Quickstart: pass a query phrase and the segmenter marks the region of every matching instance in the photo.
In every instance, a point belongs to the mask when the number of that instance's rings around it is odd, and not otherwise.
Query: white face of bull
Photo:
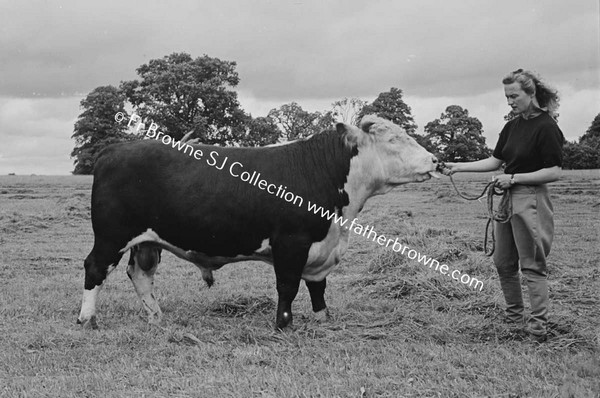
[[[373,194],[385,193],[395,186],[411,182],[422,182],[436,175],[437,159],[422,147],[399,126],[387,120],[370,115],[364,117],[361,122],[361,129],[352,126],[344,125],[343,127],[349,134],[349,140],[356,140],[359,152],[358,156],[354,158],[352,162],[361,163],[352,165],[364,173],[368,173],[370,178],[364,178],[376,184]]]
[[[374,116],[367,116],[362,119],[360,128],[340,123],[336,126],[339,132],[346,132],[346,140],[358,146],[358,154],[351,159],[349,174],[344,188],[349,198],[349,204],[342,209],[343,219],[355,220],[369,197],[387,192],[397,185],[428,180],[431,176],[436,174],[437,159],[422,147],[400,127],[387,120]],[[322,280],[339,261],[347,248],[350,232],[348,226],[343,227],[332,221],[327,237],[322,241],[313,243],[310,249],[308,260],[303,272],[303,279],[314,281]]]

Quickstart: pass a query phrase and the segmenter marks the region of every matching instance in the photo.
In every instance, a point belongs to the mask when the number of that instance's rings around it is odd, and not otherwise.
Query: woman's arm
[[[449,175],[458,172],[485,172],[492,171],[496,170],[502,165],[503,161],[492,156],[491,157],[477,161],[469,162],[463,162],[459,163],[451,162],[445,163],[445,168],[443,172],[444,174]]]
[[[534,172],[514,174],[514,184],[531,185],[538,185],[556,181],[561,178],[562,170],[560,166],[554,166],[553,167],[545,168]],[[494,177],[495,185],[504,189],[511,187],[510,181],[511,175],[507,174],[503,174]]]

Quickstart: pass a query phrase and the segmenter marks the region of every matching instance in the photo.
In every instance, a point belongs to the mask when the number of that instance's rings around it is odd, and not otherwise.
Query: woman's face
[[[512,109],[515,114],[520,114],[528,110],[532,101],[533,96],[526,93],[521,89],[520,83],[515,82],[510,84],[505,84],[504,89],[508,104]]]

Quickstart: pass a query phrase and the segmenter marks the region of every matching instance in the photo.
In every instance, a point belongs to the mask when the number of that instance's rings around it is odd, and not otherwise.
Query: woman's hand
[[[502,189],[508,189],[512,186],[510,182],[511,176],[507,174],[499,174],[501,175],[493,176],[492,179],[493,183],[494,181],[494,186],[495,186]]]
[[[441,171],[443,175],[449,176],[457,172],[458,167],[459,163],[451,162],[444,162],[442,166]]]

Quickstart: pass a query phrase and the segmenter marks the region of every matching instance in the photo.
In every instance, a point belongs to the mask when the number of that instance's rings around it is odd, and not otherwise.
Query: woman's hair
[[[540,76],[533,72],[529,71],[524,71],[523,69],[519,69],[508,74],[502,81],[503,84],[511,84],[516,82],[520,84],[522,90],[526,93],[530,95],[534,93],[541,108],[547,108],[548,113],[555,119],[558,117],[559,98],[557,90],[549,86],[541,80]]]

